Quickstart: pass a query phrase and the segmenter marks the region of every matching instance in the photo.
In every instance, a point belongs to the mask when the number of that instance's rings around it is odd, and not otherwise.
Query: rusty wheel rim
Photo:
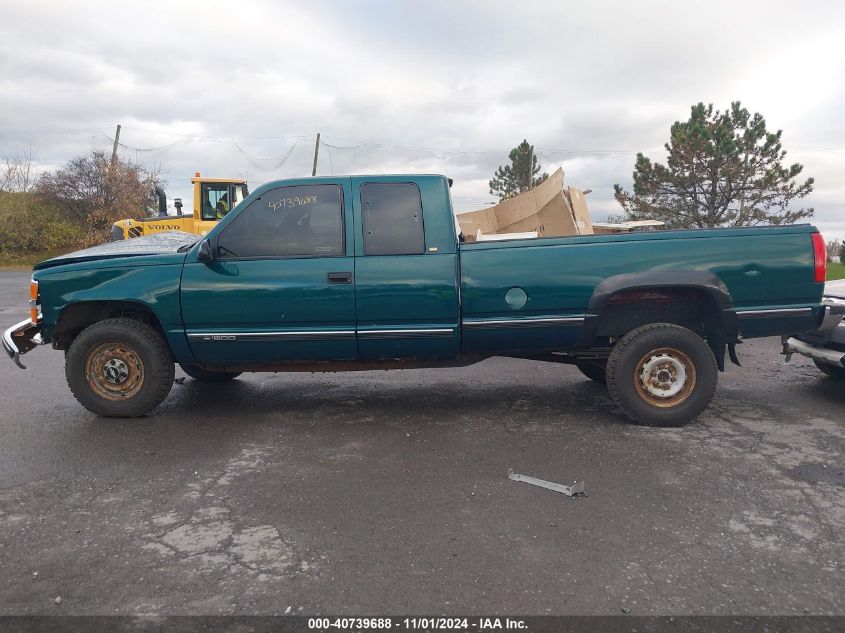
[[[651,351],[642,356],[636,367],[634,374],[634,384],[638,393],[643,400],[655,407],[666,408],[677,406],[686,400],[694,389],[696,382],[696,372],[694,364],[688,355],[679,349],[671,347],[663,347]]]
[[[95,347],[88,355],[85,368],[87,381],[89,386],[95,394],[102,398],[114,401],[125,400],[137,395],[144,383],[144,366],[139,355],[131,346],[117,342],[108,342]]]

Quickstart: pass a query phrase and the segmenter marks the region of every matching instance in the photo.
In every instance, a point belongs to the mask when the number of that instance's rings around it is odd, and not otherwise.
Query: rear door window
[[[362,214],[364,255],[400,255],[421,254],[425,253],[425,238],[421,200],[419,188],[413,183],[364,183],[360,188]]]

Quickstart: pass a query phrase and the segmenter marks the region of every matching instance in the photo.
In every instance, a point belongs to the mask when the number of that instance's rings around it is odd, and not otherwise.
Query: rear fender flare
[[[739,332],[738,323],[732,298],[728,289],[719,277],[712,272],[697,270],[660,270],[621,274],[607,278],[597,285],[587,306],[580,347],[590,347],[595,340],[601,314],[610,302],[612,296],[622,291],[668,288],[690,289],[702,292],[711,299],[718,312],[718,321],[720,325],[721,344],[738,341]]]

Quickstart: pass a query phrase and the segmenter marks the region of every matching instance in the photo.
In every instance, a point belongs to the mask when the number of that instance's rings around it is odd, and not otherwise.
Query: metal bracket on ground
[[[508,472],[508,478],[514,481],[519,481],[561,493],[571,497],[578,494],[583,494],[585,491],[585,481],[573,481],[571,485],[565,485],[544,480],[521,474],[515,473],[509,467]]]

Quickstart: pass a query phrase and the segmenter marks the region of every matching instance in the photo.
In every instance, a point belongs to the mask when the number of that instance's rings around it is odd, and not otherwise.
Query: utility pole
[[[121,126],[122,125],[118,124],[116,130],[116,131],[111,158],[111,168],[113,168],[115,163],[117,159],[117,151],[119,143],[119,139],[121,130]]]
[[[318,156],[320,141],[320,133],[318,132],[316,136],[313,165],[312,170],[312,177],[316,175],[317,164],[318,160]]]

